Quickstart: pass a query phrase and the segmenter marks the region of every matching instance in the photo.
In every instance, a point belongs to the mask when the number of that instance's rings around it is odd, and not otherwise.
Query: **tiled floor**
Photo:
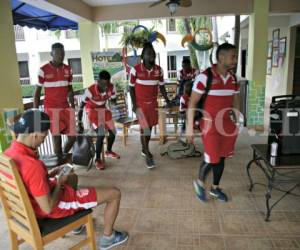
[[[271,222],[264,222],[265,201],[264,196],[264,187],[257,185],[251,194],[248,190],[248,180],[246,174],[245,167],[251,156],[250,143],[265,142],[265,137],[251,136],[245,130],[238,140],[235,157],[226,161],[226,167],[222,182],[222,186],[229,196],[231,200],[225,204],[211,199],[207,204],[200,203],[195,196],[192,185],[192,181],[197,175],[200,160],[195,158],[179,160],[170,160],[167,156],[161,157],[159,154],[163,147],[159,146],[157,142],[151,142],[151,146],[158,168],[149,171],[145,166],[143,158],[140,154],[140,146],[138,136],[129,136],[128,145],[125,149],[118,138],[115,148],[122,156],[121,160],[107,160],[108,168],[104,171],[100,172],[94,169],[89,172],[81,169],[76,170],[80,177],[80,186],[91,184],[95,186],[116,185],[122,190],[122,199],[120,213],[116,223],[116,228],[127,230],[130,234],[130,239],[126,244],[116,249],[133,250],[208,250],[213,249],[220,250],[225,249],[229,250],[300,249],[300,198],[289,196],[284,199],[274,210],[271,217]],[[46,249],[65,249],[81,237],[69,235],[49,245]],[[98,207],[94,213],[97,235],[101,234],[103,227],[103,207]],[[0,250],[9,248],[9,241],[6,226],[1,226],[0,231]],[[255,178],[263,180],[262,176],[258,170],[253,170]],[[6,225],[1,213],[0,218],[1,225]],[[30,249],[29,245],[25,245],[20,249]],[[273,197],[278,197],[279,193],[275,191]]]

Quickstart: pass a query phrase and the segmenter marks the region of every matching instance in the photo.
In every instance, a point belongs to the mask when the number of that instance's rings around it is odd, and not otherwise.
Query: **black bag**
[[[278,152],[281,154],[300,154],[300,96],[290,95],[283,95],[281,96],[276,96],[272,97],[272,101],[270,105],[270,121],[268,142],[269,146],[272,142],[277,142],[279,147],[278,148]]]
[[[172,143],[167,147],[167,151],[161,153],[161,157],[162,156],[166,154],[172,159],[178,159],[190,157],[199,157],[201,156],[201,152],[197,150],[193,144],[186,143],[181,140],[177,140],[179,141]]]
[[[73,146],[72,162],[75,164],[79,165],[86,166],[88,167],[87,172],[92,167],[93,161],[95,154],[95,147],[91,136],[82,135],[78,135],[80,136],[77,136],[76,141]]]

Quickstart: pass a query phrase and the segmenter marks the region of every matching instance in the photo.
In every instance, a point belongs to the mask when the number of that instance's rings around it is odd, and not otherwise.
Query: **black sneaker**
[[[211,188],[210,193],[211,196],[218,199],[219,201],[223,202],[227,202],[228,200],[228,199],[227,195],[223,192],[222,191],[220,188],[214,188],[216,189]]]
[[[155,163],[153,158],[149,157],[146,156],[146,160],[145,158],[146,162],[146,165],[148,169],[151,169],[155,167]]]

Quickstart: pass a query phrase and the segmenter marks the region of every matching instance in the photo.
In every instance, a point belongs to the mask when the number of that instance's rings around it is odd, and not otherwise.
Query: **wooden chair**
[[[179,114],[177,110],[176,111],[172,111],[175,109],[172,109],[166,113],[166,118],[165,120],[167,124],[173,124],[174,126],[174,131],[175,135],[177,135],[178,126],[179,120]],[[169,100],[173,100],[176,97],[177,93],[177,82],[173,82],[175,83],[167,83],[166,82],[165,87]],[[160,92],[159,94],[158,101],[158,106],[161,107],[165,106],[166,104],[164,99]],[[156,133],[156,126],[154,129],[155,135]]]
[[[71,249],[79,249],[85,245],[89,245],[91,249],[96,250],[96,244],[92,216],[92,210],[84,210],[77,213],[72,216],[60,219],[46,219],[38,221],[35,216],[30,200],[22,180],[14,163],[11,159],[3,154],[0,154],[0,198],[8,226],[8,230],[11,242],[11,249],[18,249],[18,246],[24,242],[29,243],[35,250],[39,250],[43,249],[45,245],[58,238],[63,236],[72,230],[82,225],[86,225],[87,233],[87,238],[74,245]]]
[[[116,105],[113,109],[113,116],[117,127],[121,127],[122,129],[122,138],[124,146],[126,146],[127,139],[128,135],[128,129],[133,125],[137,125],[138,123],[138,119],[136,118],[130,117],[128,113],[128,107],[125,94],[123,91],[119,91],[116,95],[117,95]]]

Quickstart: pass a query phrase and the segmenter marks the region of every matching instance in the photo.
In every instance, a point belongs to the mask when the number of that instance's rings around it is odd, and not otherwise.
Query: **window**
[[[79,36],[78,30],[66,30],[66,38],[68,39],[72,39],[80,37]]]
[[[68,63],[72,69],[73,75],[81,75],[82,73],[81,59],[79,58],[70,58],[69,60],[68,58]]]
[[[175,55],[170,55],[172,56],[168,56],[168,78],[176,78],[177,76],[177,59]]]
[[[174,55],[170,56],[168,56],[168,70],[175,70],[177,69],[176,60],[176,56]]]
[[[28,61],[20,61],[18,62],[19,70],[20,78],[29,78],[29,74]]]
[[[24,28],[18,25],[14,25],[15,40],[18,41],[25,41]]]
[[[175,32],[177,31],[176,28],[176,19],[170,18],[172,19],[168,19],[167,22],[167,32],[172,32],[170,33]]]
[[[183,60],[187,59],[191,60],[190,56],[183,56]]]

